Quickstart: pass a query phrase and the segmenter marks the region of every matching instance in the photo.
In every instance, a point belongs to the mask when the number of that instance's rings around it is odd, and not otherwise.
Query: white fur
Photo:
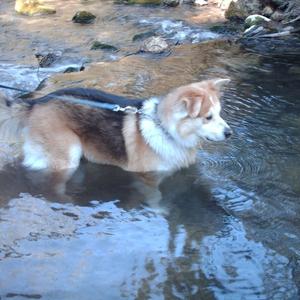
[[[212,115],[213,119],[205,123],[201,120],[201,125],[199,126],[198,133],[199,137],[205,138],[209,140],[216,141],[220,141],[225,140],[225,130],[229,127],[227,123],[220,117],[221,108],[220,104],[216,104],[211,107],[211,108],[208,115]]]
[[[70,151],[70,157],[69,168],[77,168],[79,166],[80,160],[82,156],[82,148],[80,144],[75,144],[71,146]]]
[[[42,170],[48,168],[49,164],[47,157],[45,152],[41,146],[35,143],[34,143],[27,139],[24,144],[23,147],[24,158],[23,163],[24,166],[32,170]]]
[[[146,115],[142,117],[140,121],[140,126],[142,134],[147,144],[161,157],[166,164],[160,165],[161,170],[165,171],[182,167],[188,165],[190,160],[189,156],[190,152],[184,147],[176,142],[162,127],[157,124],[157,118],[156,107],[160,101],[156,98],[151,98],[145,102],[143,106],[143,114]]]

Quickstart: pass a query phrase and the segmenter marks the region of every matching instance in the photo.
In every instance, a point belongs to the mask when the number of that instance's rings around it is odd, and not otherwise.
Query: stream
[[[26,18],[7,11],[13,7],[13,0],[0,4],[1,55],[0,66],[0,82],[32,90],[38,87],[42,79],[48,78],[40,87],[41,93],[47,93],[62,87],[73,86],[95,87],[114,93],[136,97],[147,97],[161,95],[178,86],[207,78],[224,77],[232,79],[222,95],[223,115],[234,131],[233,137],[225,142],[204,142],[198,154],[198,163],[165,178],[156,190],[148,193],[148,189],[136,174],[129,173],[115,167],[97,165],[84,161],[67,184],[66,197],[60,197],[54,194],[46,178],[37,173],[24,170],[18,160],[4,165],[0,173],[0,299],[79,299],[219,299],[224,300],[247,299],[300,299],[300,63],[299,48],[291,47],[283,52],[261,51],[234,43],[225,34],[212,31],[204,9],[210,10],[212,21],[219,18],[219,12],[212,7],[196,8],[186,5],[173,9],[161,7],[116,4],[110,1],[59,1],[54,1],[58,11],[55,16]],[[171,49],[167,54],[131,54],[138,50],[140,41],[131,41],[134,35],[148,31],[153,31],[170,41]],[[61,60],[55,66],[37,71],[34,49],[51,49],[62,52]],[[88,26],[73,24],[70,20],[76,11],[83,8],[98,15],[96,23]],[[94,38],[118,46],[119,52],[93,51],[88,48]],[[85,65],[83,72],[62,73],[63,67]],[[155,209],[151,205],[151,199],[157,195],[161,198]],[[3,146],[0,156],[12,158]],[[37,24],[42,21],[46,23],[42,27]],[[20,29],[26,24],[27,31]]]

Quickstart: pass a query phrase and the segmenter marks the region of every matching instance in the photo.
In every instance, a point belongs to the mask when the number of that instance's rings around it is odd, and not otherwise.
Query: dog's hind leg
[[[24,156],[23,165],[32,170],[41,171],[45,171],[50,174],[61,174],[58,176],[56,175],[52,178],[57,178],[52,183],[54,188],[58,193],[63,194],[65,189],[65,184],[73,174],[78,167],[82,156],[82,147],[78,136],[68,128],[64,128],[60,127],[58,131],[53,124],[51,129],[47,128],[43,128],[43,126],[25,129],[25,139],[23,149]]]

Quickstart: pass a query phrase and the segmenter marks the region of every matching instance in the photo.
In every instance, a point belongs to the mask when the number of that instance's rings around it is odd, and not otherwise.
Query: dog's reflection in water
[[[0,172],[0,200],[2,203],[19,196],[20,193],[28,193],[34,196],[41,196],[50,201],[68,203],[72,203],[76,205],[89,205],[91,200],[105,201],[120,200],[118,205],[126,209],[138,208],[146,205],[158,213],[168,214],[168,205],[164,198],[173,198],[175,194],[181,194],[189,190],[195,181],[198,172],[196,166],[173,173],[169,172],[149,173],[139,173],[127,172],[117,167],[94,164],[86,161],[83,161],[78,169],[70,179],[59,173],[46,174],[39,171],[29,171],[19,166],[13,167],[9,166]]]

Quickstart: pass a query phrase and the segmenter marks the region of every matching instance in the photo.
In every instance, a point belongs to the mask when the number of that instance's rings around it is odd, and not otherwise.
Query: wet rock
[[[162,0],[162,3],[167,6],[174,7],[179,6],[177,5],[181,4],[181,0]]]
[[[153,31],[148,31],[146,32],[140,33],[133,36],[132,41],[141,41],[153,36],[156,36],[156,33]]]
[[[90,24],[94,22],[96,18],[97,17],[93,14],[87,11],[79,11],[73,16],[72,21],[75,23],[86,24]]]
[[[270,17],[274,12],[274,10],[271,6],[267,6],[263,9],[262,14],[263,16]]]
[[[252,14],[259,14],[261,11],[262,7],[262,3],[258,0],[249,1],[245,0],[239,0],[237,1],[232,1],[229,6],[226,12],[225,13],[225,17],[230,20],[234,20],[238,19],[243,20],[248,16]]]
[[[16,0],[15,5],[15,9],[18,13],[27,15],[32,16],[32,15],[45,14],[52,14],[56,13],[56,11],[54,7],[43,5],[40,1],[36,0],[26,1],[28,0]]]
[[[281,21],[284,19],[284,13],[277,10],[278,11],[276,11],[271,15],[271,19],[274,21],[280,22]]]
[[[156,5],[161,4],[161,0],[116,0],[115,3],[122,4],[134,4],[151,5]]]
[[[197,6],[203,6],[208,5],[208,1],[202,0],[195,0],[193,4]]]
[[[66,73],[70,73],[84,71],[85,69],[85,67],[84,66],[72,67],[73,66],[66,68],[67,69],[63,72]]]
[[[161,37],[151,37],[147,39],[146,39],[143,44],[141,48],[141,52],[161,53],[168,49],[169,47],[168,42],[167,44],[166,40]]]
[[[270,19],[261,15],[255,14],[257,15],[251,15],[247,17],[244,24],[246,28],[248,28],[254,25],[262,25],[266,23],[271,21]]]
[[[243,37],[247,38],[256,36],[266,33],[266,32],[263,26],[252,25],[252,26],[244,31],[243,36]]]
[[[101,50],[114,51],[118,51],[118,48],[112,45],[97,41],[94,41],[91,47],[91,50]]]
[[[35,56],[37,58],[39,66],[40,67],[42,68],[49,67],[53,64],[61,57],[62,53],[60,52],[51,52],[47,53],[36,53]]]

